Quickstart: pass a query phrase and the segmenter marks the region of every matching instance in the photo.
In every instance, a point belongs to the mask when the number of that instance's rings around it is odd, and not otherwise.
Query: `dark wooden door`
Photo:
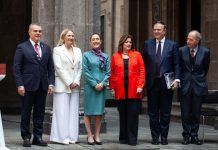
[[[17,112],[20,107],[20,103],[19,98],[17,94],[16,88],[14,80],[12,67],[13,63],[13,59],[15,50],[17,44],[23,41],[28,38],[27,29],[28,31],[28,26],[31,21],[31,16],[32,0],[1,0],[0,3],[0,63],[6,63],[7,68],[6,73],[6,78],[1,81],[0,84],[0,108],[3,113],[6,109],[8,113]]]

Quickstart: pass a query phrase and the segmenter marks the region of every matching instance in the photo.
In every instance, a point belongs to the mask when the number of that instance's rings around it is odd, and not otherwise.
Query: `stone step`
[[[171,120],[174,121],[181,122],[181,114],[180,103],[178,102],[173,102],[172,105],[171,116]],[[216,104],[203,104],[202,107],[202,109],[210,111],[218,110],[218,105]],[[205,124],[208,125],[214,126],[216,123],[216,117],[212,116],[214,117],[205,117]]]
[[[181,113],[182,112],[178,111],[171,110],[171,121],[180,122],[181,122]]]
[[[181,122],[181,113],[180,102],[173,102],[172,104],[171,117],[171,121]],[[216,117],[205,117],[205,123],[206,125],[217,126],[215,125],[217,121],[216,122]],[[202,107],[202,109],[211,110],[218,110],[218,104],[203,104]],[[142,107],[143,112],[141,113],[146,113],[147,115],[147,100],[143,100]]]
[[[80,135],[84,135],[87,134],[85,126],[84,117],[84,109],[82,108],[80,108],[79,115],[79,133]],[[100,132],[102,133],[106,133],[107,131],[107,123],[104,117],[106,115],[106,111],[104,111],[104,112],[101,124],[101,128]],[[94,130],[94,120],[92,119],[94,119],[92,116],[91,121],[91,128],[93,132]]]

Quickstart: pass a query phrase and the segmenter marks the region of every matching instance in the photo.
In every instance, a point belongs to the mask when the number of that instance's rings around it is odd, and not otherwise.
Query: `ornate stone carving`
[[[160,4],[161,4],[160,0],[153,0],[152,3],[152,22],[155,23],[153,22],[157,21],[161,19],[161,11]]]

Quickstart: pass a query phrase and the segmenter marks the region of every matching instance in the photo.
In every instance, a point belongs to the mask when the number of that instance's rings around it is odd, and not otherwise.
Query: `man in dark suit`
[[[201,145],[202,143],[198,138],[198,133],[200,118],[201,102],[204,97],[208,91],[206,76],[208,72],[210,60],[210,54],[208,49],[198,45],[201,39],[201,35],[198,31],[192,30],[194,31],[189,32],[187,39],[187,45],[179,49],[180,65],[181,88],[180,92],[181,100],[181,111],[183,131],[182,136],[183,134],[183,141],[182,143],[186,145],[190,143],[190,142],[194,144]],[[191,141],[189,140],[191,136]]]
[[[39,40],[42,34],[42,29],[40,25],[36,24],[30,24],[29,29],[29,33],[30,39],[22,43],[17,46],[14,58],[14,66],[13,66],[17,89],[22,101],[21,116],[21,135],[23,139],[23,147],[30,147],[32,144],[42,146],[47,146],[46,142],[42,140],[43,126],[44,114],[45,110],[46,94],[51,95],[53,92],[54,80],[55,82],[54,75],[54,68],[51,50],[49,46]],[[33,107],[33,133],[34,137],[32,143],[30,141],[31,137],[30,128],[30,120],[32,109]]]
[[[147,85],[148,109],[148,113],[150,120],[150,126],[152,139],[151,143],[155,145],[159,145],[159,137],[161,137],[161,145],[168,145],[168,139],[167,141],[170,119],[172,103],[173,90],[177,88],[179,84],[179,64],[178,49],[175,42],[170,40],[165,37],[166,31],[166,25],[160,21],[153,24],[153,31],[154,39],[149,40],[144,42],[144,47],[142,53],[147,72],[146,76]],[[176,78],[171,85],[172,89],[168,89],[166,83],[164,76],[165,73],[169,73],[174,72]]]

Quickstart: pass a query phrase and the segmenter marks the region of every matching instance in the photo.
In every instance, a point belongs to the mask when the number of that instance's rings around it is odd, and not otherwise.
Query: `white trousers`
[[[54,93],[53,100],[53,110],[52,123],[51,130],[50,141],[61,143],[71,142],[73,141],[74,142],[78,141],[79,133],[79,92],[75,92],[70,94],[68,93]]]

